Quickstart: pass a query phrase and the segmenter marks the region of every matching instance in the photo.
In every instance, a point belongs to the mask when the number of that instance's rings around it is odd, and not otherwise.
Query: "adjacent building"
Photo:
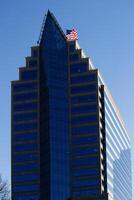
[[[41,34],[38,45],[31,48],[31,56],[26,58],[26,66],[19,68],[19,80],[12,82],[12,121],[11,119],[12,138],[12,200],[108,200],[132,200],[131,157],[131,150],[130,139],[120,114],[98,70],[93,65],[90,59],[84,53],[80,47],[77,40],[67,40],[66,36],[52,13],[48,11],[43,23]]]

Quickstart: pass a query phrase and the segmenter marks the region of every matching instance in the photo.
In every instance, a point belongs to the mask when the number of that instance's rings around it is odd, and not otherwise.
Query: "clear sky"
[[[10,180],[10,81],[13,80],[18,79],[18,67],[25,65],[25,57],[30,55],[30,48],[32,45],[36,45],[41,27],[44,14],[50,9],[54,13],[63,29],[64,30],[72,28],[76,28],[79,34],[79,42],[84,51],[92,60],[95,66],[100,69],[107,84],[118,107],[122,114],[124,120],[132,139],[132,144],[134,147],[134,1],[132,0],[83,0],[85,1],[77,0],[70,0],[66,1],[60,0],[25,0],[21,1],[15,0],[1,0],[0,5],[0,171],[6,178]]]

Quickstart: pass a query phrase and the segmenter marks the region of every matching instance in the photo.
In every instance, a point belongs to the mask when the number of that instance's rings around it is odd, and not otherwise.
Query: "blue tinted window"
[[[13,88],[14,88],[14,92],[18,92],[27,91],[34,89],[37,89],[37,83],[35,82],[33,83],[25,83],[15,84]]]
[[[95,102],[96,100],[96,94],[90,94],[88,95],[80,96],[76,96],[71,98],[71,102],[74,104],[85,103],[91,102]]]
[[[19,111],[32,110],[37,109],[37,105],[38,107],[37,102],[32,102],[34,103],[30,102],[32,103],[26,103],[18,104],[14,104],[14,111]]]
[[[33,120],[37,119],[37,112],[32,112],[28,113],[22,113],[16,114],[13,116],[14,122],[22,121],[29,120]]]
[[[97,122],[97,116],[95,115],[89,115],[87,116],[81,116],[73,117],[71,120],[72,125],[75,125],[87,123],[92,123]]]
[[[93,165],[97,165],[98,163],[98,158],[96,157],[89,157],[91,158],[87,158],[77,159],[73,160],[73,165],[76,166],[83,166],[88,165],[92,166]]]
[[[80,86],[75,86],[71,87],[71,93],[74,94],[80,93],[91,92],[96,91],[96,85],[92,85],[94,84],[90,85],[86,85]]]
[[[70,52],[74,52],[75,50],[75,45],[74,44],[70,44],[69,46],[69,50]]]
[[[76,73],[80,73],[88,71],[87,70],[87,63],[78,63],[80,64],[76,63],[78,64],[71,64],[70,67],[71,74]]]
[[[97,130],[97,125],[88,125],[90,126],[77,127],[73,127],[72,130],[72,134],[75,134],[73,135],[78,134],[84,134],[88,133],[86,134],[91,133],[97,133],[98,129]]]
[[[80,145],[78,144],[83,144],[96,143],[98,140],[97,136],[87,136],[89,137],[85,136],[86,137],[82,136],[84,137],[73,137],[72,139],[72,143],[75,144]]]
[[[95,168],[84,168],[82,169],[75,169],[73,172],[73,176],[77,177],[81,176],[85,176],[96,175],[99,173],[99,169]]]
[[[87,84],[87,82],[96,81],[96,74],[95,73],[91,73],[93,74],[79,76],[75,76],[71,77],[71,84],[82,83],[86,82]]]
[[[33,196],[27,195],[29,196],[24,195],[26,196],[22,196],[18,197],[20,196],[14,197],[14,200],[39,200],[39,197],[36,195],[31,195]]]
[[[16,182],[25,182],[38,181],[40,177],[39,175],[29,174],[25,174],[21,175],[17,175],[13,176],[13,181]]]
[[[37,67],[37,60],[29,60],[29,65],[30,69],[32,67]],[[33,51],[36,53],[35,55],[37,56],[37,51]]]
[[[18,185],[17,187],[17,185],[13,187],[13,191],[16,192],[28,192],[32,191],[35,192],[39,190],[39,186],[37,185],[24,185],[26,186],[22,185]]]
[[[79,55],[77,54],[71,54],[70,57],[70,61],[77,61],[79,59]]]
[[[35,123],[21,124],[15,124],[14,127],[14,131],[25,131],[34,129],[38,129],[36,128],[38,127],[36,121]]]
[[[39,159],[39,156],[37,154],[31,153],[27,153],[25,154],[14,154],[14,155],[13,159],[14,157],[14,162],[18,162],[31,161],[35,161]]]
[[[37,140],[38,136],[37,132],[29,132],[31,133],[17,134],[13,135],[13,141],[15,142],[26,141],[30,140],[28,141],[33,140]]]
[[[94,178],[86,180],[75,180],[73,183],[74,188],[75,187],[79,187],[88,186],[95,185],[99,183],[99,179],[95,179],[95,176]]]
[[[13,172],[30,172],[35,170],[39,170],[39,164],[35,163],[30,163],[28,164],[14,164],[13,167]]]
[[[95,189],[89,190],[90,189],[86,190],[83,190],[83,189],[79,191],[74,191],[73,194],[73,196],[86,195],[94,195],[99,193],[99,190]],[[99,200],[101,200],[100,198]],[[106,200],[106,199],[105,198],[105,200]]]
[[[23,151],[36,151],[38,149],[38,145],[34,143],[29,143],[27,144],[18,144],[14,145],[14,151],[18,151],[16,152]]]
[[[32,70],[27,71],[29,70],[25,71],[21,71],[21,79],[24,80],[37,80],[37,71],[35,70],[30,71]]]
[[[97,106],[95,105],[84,105],[82,106],[72,106],[71,108],[72,114],[83,113],[96,112],[97,110]]]
[[[19,94],[14,95],[14,102],[22,101],[27,100],[36,100],[37,98],[37,92],[32,92],[34,93]]]
[[[84,155],[88,154],[88,155],[92,154],[96,154],[98,152],[98,148],[96,147],[86,147],[82,148],[78,147],[79,148],[74,148],[72,151],[73,155],[76,156]]]

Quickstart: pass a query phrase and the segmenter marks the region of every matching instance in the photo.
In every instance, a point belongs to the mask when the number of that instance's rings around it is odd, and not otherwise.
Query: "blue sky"
[[[54,13],[63,29],[64,30],[76,27],[79,34],[79,42],[84,51],[92,60],[95,66],[100,69],[107,84],[118,107],[122,114],[124,120],[132,139],[132,144],[134,147],[134,119],[133,115],[134,111],[134,11],[134,0],[114,0],[110,1],[106,0],[86,0],[82,1],[78,0],[59,1],[51,0],[25,0],[21,1],[15,0],[6,0],[1,2],[0,11],[0,93],[0,167],[0,171],[8,180],[10,176],[10,81],[13,80],[18,79],[18,67],[25,65],[25,57],[30,55],[30,47],[36,45],[41,27],[44,14],[45,14],[49,8]]]

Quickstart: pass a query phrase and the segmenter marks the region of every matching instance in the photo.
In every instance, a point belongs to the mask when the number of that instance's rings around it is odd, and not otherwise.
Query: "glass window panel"
[[[71,120],[72,125],[77,125],[87,123],[92,123],[97,122],[97,115],[89,115],[85,116],[81,116],[73,117]]]
[[[38,133],[36,132],[29,132],[31,133],[17,134],[13,135],[13,141],[16,142],[24,141],[37,140],[38,136]]]
[[[32,102],[34,103],[30,102],[32,103],[24,103],[18,104],[14,104],[14,111],[23,111],[32,110],[36,110],[38,105],[37,102]]]
[[[77,61],[79,58],[79,54],[71,54],[70,57],[70,61]]]
[[[39,156],[37,154],[33,153],[28,153],[24,154],[14,154],[13,158],[14,160],[14,162],[18,162],[31,161],[35,161],[39,159]]]
[[[86,195],[95,195],[99,193],[99,190],[95,189],[89,190],[90,189],[86,190],[83,190],[83,189],[79,191],[75,191],[73,192],[73,196]],[[99,198],[99,200],[100,200],[100,199]]]
[[[96,102],[96,94],[90,94],[86,95],[80,96],[75,96],[71,98],[72,105],[73,104],[85,103],[92,102]]]
[[[36,128],[38,127],[36,121],[35,123],[21,124],[16,124],[12,127],[14,127],[14,131],[25,131],[34,129],[38,129]]]
[[[89,186],[93,186],[99,183],[99,179],[98,179],[94,177],[94,178],[86,180],[76,180],[73,182],[73,186],[76,187],[80,187]]]
[[[75,86],[71,87],[71,93],[74,94],[80,93],[91,92],[96,91],[96,85],[94,84],[89,85],[77,86]]]
[[[30,71],[32,70],[27,71],[29,70],[25,71],[21,71],[21,80],[37,80],[37,71],[35,70]]]
[[[97,111],[97,106],[95,105],[85,105],[81,106],[72,106],[71,108],[72,114],[82,113],[86,113],[95,112]]]
[[[14,197],[14,200],[39,200],[39,196],[35,195],[30,196],[30,195],[25,196],[27,195],[23,196],[18,197],[20,196],[18,196]]]
[[[33,82],[35,83],[22,83],[16,84],[13,86],[14,92],[18,92],[27,91],[35,89],[37,89],[37,82]]]
[[[16,192],[33,192],[31,191],[36,192],[39,190],[39,185],[24,185],[26,186],[22,185],[17,185],[13,187],[13,191]]]
[[[33,120],[37,119],[37,112],[32,112],[28,113],[23,113],[15,114],[13,117],[14,122],[22,121],[29,120]]]
[[[74,148],[72,151],[73,155],[76,156],[87,155],[87,154],[89,155],[92,154],[90,155],[98,153],[98,148],[96,147],[86,147],[82,148],[78,147],[79,148]]]
[[[84,168],[82,169],[75,169],[73,172],[73,176],[77,177],[81,176],[85,176],[96,175],[99,173],[99,169],[97,168]]]
[[[39,175],[31,174],[24,174],[22,175],[17,175],[13,176],[13,181],[16,182],[28,182],[35,181],[39,181],[40,176]]]
[[[14,164],[13,167],[13,172],[31,172],[37,170],[39,170],[39,164],[37,163],[29,163],[27,164]]]
[[[95,136],[90,136],[86,137],[88,136],[82,137],[84,136],[80,137],[73,137],[72,139],[72,143],[78,145],[83,144],[96,143],[98,140],[97,135]]]
[[[27,101],[30,100],[36,100],[37,98],[37,92],[32,92],[34,93],[19,94],[14,95],[14,102],[17,102],[27,100]]]
[[[86,63],[78,63],[76,64],[71,64],[70,66],[70,70],[71,74],[76,73],[80,73],[87,72],[88,66],[88,64]]]
[[[73,44],[69,45],[69,50],[70,52],[74,52],[75,50],[75,46],[76,45]]]
[[[29,60],[29,66],[30,68],[35,67],[37,67],[37,60]],[[34,51],[35,58],[37,55],[37,51]]]
[[[72,134],[85,134],[92,133],[94,133],[92,134],[97,133],[98,130],[97,125],[88,125],[90,126],[77,127],[73,127],[72,130]]]
[[[73,165],[77,167],[78,166],[85,166],[89,165],[90,166],[99,164],[98,163],[98,157],[89,157],[91,158],[87,158],[77,159],[73,160]]]
[[[94,73],[87,75],[75,76],[71,77],[71,84],[82,83],[86,83],[84,82],[88,83],[86,82],[96,81],[97,78],[95,73]]]
[[[13,148],[15,149],[13,150],[18,152],[21,151],[36,151],[38,149],[38,145],[34,143],[29,143],[25,144],[15,144]]]

